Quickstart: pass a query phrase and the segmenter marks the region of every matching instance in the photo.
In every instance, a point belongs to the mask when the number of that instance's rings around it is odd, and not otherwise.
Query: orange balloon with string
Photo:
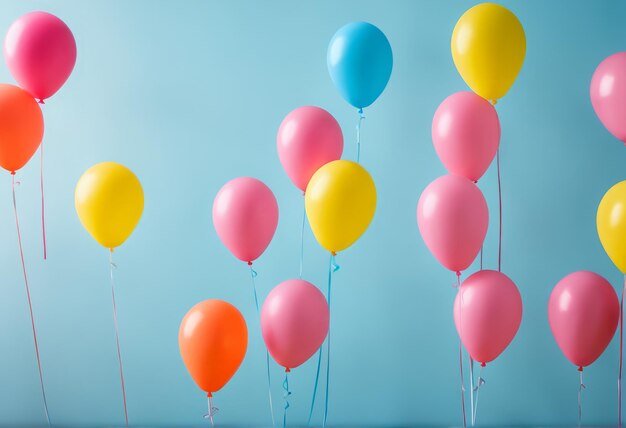
[[[181,323],[179,333],[179,347],[184,364],[197,385],[211,396],[228,382],[239,368],[246,354],[248,339],[248,334],[245,319],[236,307],[229,303],[219,300],[207,300],[197,304],[186,314]]]
[[[12,173],[20,169],[29,161],[40,145],[43,138],[44,126],[43,115],[37,101],[27,92],[16,86],[8,84],[0,84],[0,166]]]

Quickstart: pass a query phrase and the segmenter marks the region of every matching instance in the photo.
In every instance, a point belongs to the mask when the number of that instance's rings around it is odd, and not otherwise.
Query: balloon
[[[324,341],[328,332],[329,324],[329,309],[326,299],[317,287],[306,281],[298,279],[286,281],[278,285],[268,294],[261,311],[261,323],[262,335],[269,352],[276,361],[288,371],[306,362],[320,347]]]
[[[558,345],[563,353],[572,363],[580,368],[590,365],[602,354],[614,336],[618,324],[620,308],[617,295],[610,283],[600,275],[589,271],[578,271],[568,275],[558,282],[550,296],[548,307],[548,316],[551,329]]]
[[[361,109],[370,105],[378,98],[385,88],[390,77],[393,64],[393,57],[391,47],[384,33],[374,25],[366,22],[354,22],[345,25],[336,32],[330,42],[327,53],[327,65],[332,81],[346,101],[355,107]]]
[[[513,281],[501,272],[490,270],[481,270],[468,277],[462,284],[456,297],[454,305],[454,318],[457,331],[464,345],[473,359],[483,365],[497,358],[506,348],[516,335],[522,320],[522,302],[520,294]]]
[[[248,341],[248,333],[246,323],[241,313],[232,304],[219,300],[206,300],[193,306],[182,320],[179,331],[179,348],[184,364],[197,385],[211,396],[215,392],[219,391],[232,377],[241,365],[246,353]]]
[[[626,97],[626,52],[620,52],[610,56],[600,63],[593,75],[590,87],[590,95],[592,104],[595,111],[600,120],[610,133],[626,144],[626,103],[623,102]]]
[[[289,113],[282,122],[279,128],[277,138],[277,148],[280,161],[288,176],[299,189],[305,191],[308,183],[313,174],[322,166],[331,161],[340,159],[343,151],[343,136],[340,126],[332,115],[322,108],[311,106],[304,106],[296,109]]]
[[[306,190],[305,197],[305,207],[307,216],[313,232],[320,245],[333,254],[349,247],[365,232],[374,216],[376,205],[376,190],[374,182],[368,172],[361,166],[354,162],[346,160],[335,160],[321,167],[312,177]]]
[[[486,100],[472,92],[465,91],[456,93],[446,98],[438,108],[434,116],[432,126],[432,138],[436,152],[449,173],[465,177],[475,182],[485,173],[497,152],[500,140],[500,124],[495,108]]]
[[[104,162],[95,165],[88,169],[80,178],[75,188],[75,207],[82,225],[99,244],[112,250],[122,244],[130,235],[137,225],[142,215],[144,204],[144,194],[139,180],[131,170],[120,164],[113,162]]]
[[[32,96],[39,99],[41,103],[57,92],[70,76],[76,61],[76,44],[72,32],[64,22],[54,15],[44,12],[32,12],[22,16],[11,25],[5,37],[4,46],[4,54],[9,70],[19,85],[29,92]]]
[[[237,258],[250,264],[263,253],[273,238],[278,222],[278,205],[275,197],[271,190],[262,181],[248,177],[240,177],[230,181],[223,186],[215,197],[212,213],[214,225],[218,235],[224,244]]]
[[[480,189],[474,184],[463,176],[447,175],[438,178],[427,186],[420,196],[417,208],[417,220],[420,233],[428,248],[442,265],[448,269],[457,272],[465,270],[472,262],[479,252],[485,238],[488,226],[488,207]]]
[[[514,82],[523,65],[526,49],[526,42],[525,35],[522,25],[514,14],[503,6],[491,3],[483,3],[473,7],[464,13],[457,23],[453,31],[451,42],[451,50],[455,65],[463,79],[472,90],[485,99],[495,102],[506,94]]]
[[[23,167],[30,159],[36,151],[42,141],[44,129],[43,115],[36,101],[25,91],[16,86],[7,84],[0,84],[0,166],[12,173]]]
[[[626,181],[621,181],[609,189],[602,199],[598,207],[596,222],[598,234],[601,242],[606,252],[612,261],[622,273],[626,273]]]

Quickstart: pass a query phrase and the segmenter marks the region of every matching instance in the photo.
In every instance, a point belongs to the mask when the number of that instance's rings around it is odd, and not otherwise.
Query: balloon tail
[[[268,391],[269,405],[271,414],[272,424],[273,428],[275,426],[275,422],[273,404],[271,389],[271,382],[270,363],[269,352],[266,348],[266,373],[267,377]],[[248,262],[250,270],[252,284],[256,309],[257,313],[257,317],[260,321],[260,309],[257,291],[256,285],[256,281],[257,273],[252,266],[252,262]]]
[[[617,376],[617,426],[621,428],[622,426],[622,365],[624,345],[624,293],[626,290],[626,275],[624,275],[624,285],[622,288],[622,296],[619,302],[619,372]]]
[[[109,263],[110,279],[112,298],[113,317],[115,332],[117,351],[121,385],[126,427],[129,426],[126,396],[125,385],[125,380],[124,376],[119,337],[119,329],[118,325],[116,304],[115,291],[114,270],[117,266],[113,261],[113,250],[110,248],[109,257]]]
[[[578,427],[581,427],[582,417],[582,390],[586,388],[586,387],[583,382],[583,368],[582,366],[578,368],[579,374],[579,378],[578,399]]]
[[[213,405],[212,397],[212,393],[208,393],[208,413],[204,415],[204,418],[210,420],[211,427],[214,428],[214,416],[219,410],[218,408]]]
[[[306,221],[306,208],[304,204],[303,205],[303,212],[301,230],[300,236],[301,240],[300,247],[300,254],[299,275],[300,279],[302,279],[303,275],[303,270],[304,248],[304,233]]]
[[[315,402],[319,379],[321,364],[322,351],[322,347],[321,346],[318,352],[318,360],[317,364],[316,375],[314,384],[311,404],[310,408],[310,412],[307,423],[307,426],[310,426],[314,409]]]
[[[483,362],[480,367],[477,386],[473,387],[473,392],[475,392],[475,401],[472,408],[472,425],[476,424],[477,418],[477,414],[479,394],[480,389],[486,382],[482,377],[482,372],[485,365]]]
[[[357,111],[359,117],[358,118],[356,129],[357,135],[357,163],[361,162],[360,161],[361,136],[361,131],[362,121],[365,117],[362,107],[361,109],[360,107]]]
[[[43,378],[43,374],[37,336],[33,309],[26,268],[21,236],[16,199],[16,188],[20,183],[15,181],[15,172],[12,172],[12,198],[14,215],[15,219],[18,242],[24,281],[26,291],[33,337],[37,363],[38,367],[39,377],[46,420],[49,427],[51,426]]]
[[[324,411],[322,427],[325,428],[327,423],[329,396],[330,363],[331,341],[331,335],[330,322],[329,324],[328,334],[327,338],[326,373],[325,398]],[[335,258],[336,254],[332,251],[330,258],[328,274],[328,282],[327,297],[329,308],[329,313],[331,308],[331,300],[332,278],[333,273],[339,270],[340,267],[336,264]]]
[[[497,170],[498,190],[499,212],[499,230],[498,253],[498,271],[501,272],[502,247],[502,195],[501,184],[500,161],[500,149],[498,148],[496,156]]]
[[[40,179],[41,201],[41,213],[42,231],[43,253],[43,257],[45,261],[47,258],[47,246],[46,239],[45,216],[45,211],[44,188],[44,145],[42,140],[40,147]]]
[[[44,105],[45,103],[43,99],[39,99],[38,102],[40,104]]]
[[[287,424],[287,411],[290,406],[289,402],[289,398],[291,394],[289,388],[288,375],[290,371],[288,368],[285,371],[285,376],[283,384],[284,395],[283,396],[285,404],[284,403],[283,424],[283,428],[286,428]]]

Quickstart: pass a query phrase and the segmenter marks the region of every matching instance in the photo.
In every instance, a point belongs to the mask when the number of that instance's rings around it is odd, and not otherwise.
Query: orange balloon
[[[13,173],[21,168],[30,160],[42,141],[44,129],[43,115],[38,104],[30,94],[17,86],[6,84],[0,84],[0,166]]]
[[[241,313],[232,304],[219,300],[207,300],[197,304],[186,314],[181,323],[179,333],[179,346],[181,355],[187,369],[198,386],[210,395],[219,390],[231,379],[243,361],[247,349],[248,335],[246,323]]]

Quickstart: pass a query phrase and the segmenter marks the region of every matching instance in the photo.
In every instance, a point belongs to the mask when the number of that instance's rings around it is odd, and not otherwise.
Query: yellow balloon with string
[[[376,208],[376,190],[374,182],[369,173],[356,162],[345,160],[337,160],[326,164],[316,171],[309,182],[305,194],[305,203],[306,213],[313,232],[320,245],[333,254],[348,248],[365,232],[373,218]]]
[[[88,169],[80,178],[75,188],[75,208],[82,225],[97,242],[106,248],[112,250],[122,244],[130,235],[137,225],[142,215],[144,204],[144,197],[142,187],[139,180],[131,170],[120,164],[113,162],[104,162],[95,165]]]
[[[465,12],[458,21],[453,31],[451,42],[451,50],[455,66],[468,86],[478,95],[494,103],[507,93],[513,84],[522,67],[526,51],[526,40],[524,30],[518,18],[509,10],[503,6],[491,3],[483,3],[473,7]]]

